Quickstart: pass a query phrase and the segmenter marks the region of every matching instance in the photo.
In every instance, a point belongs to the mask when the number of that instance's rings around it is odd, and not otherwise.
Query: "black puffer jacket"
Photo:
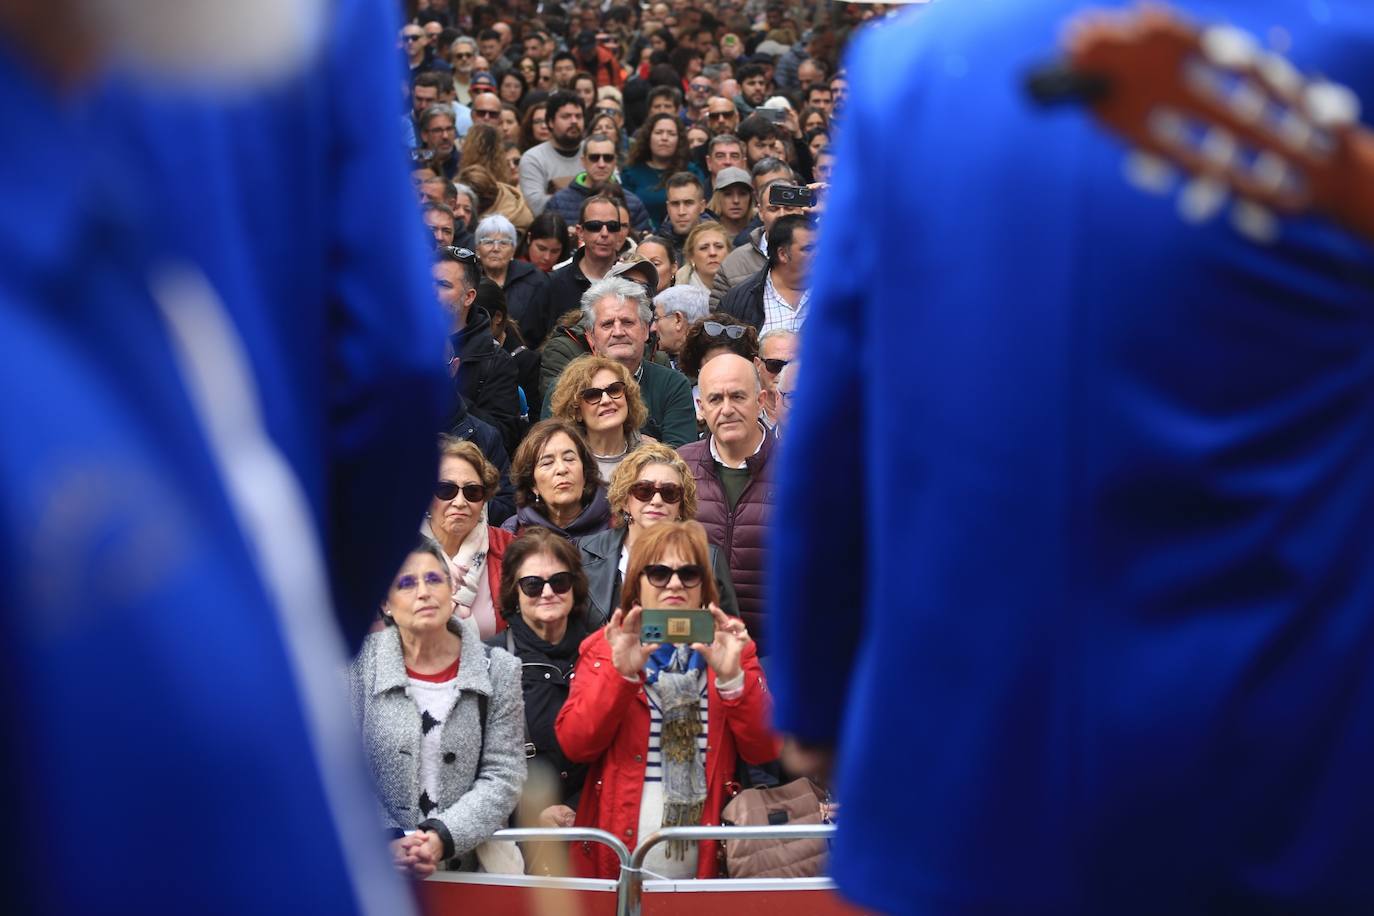
[[[506,299],[508,315],[518,324],[525,343],[532,348],[537,348],[549,331],[548,323],[549,305],[549,277],[529,262],[512,260],[508,267],[505,281],[502,287]]]
[[[541,639],[517,613],[506,618],[508,628],[485,641],[489,647],[506,649],[522,663],[522,683],[526,729],[525,734],[528,774],[526,786],[558,785],[558,803],[576,808],[588,765],[568,761],[558,744],[554,727],[557,716],[569,694],[579,646],[591,631],[575,608],[562,640],[556,646]]]
[[[766,265],[762,270],[730,289],[720,301],[720,310],[761,331],[765,318],[764,293],[768,269]]]
[[[500,483],[497,491],[487,502],[489,524],[498,527],[515,513],[514,490],[509,477],[509,457],[499,431],[490,424],[472,415],[468,410],[464,399],[458,394],[456,410],[451,418],[448,433],[457,438],[475,443],[483,454],[500,472]]]
[[[466,402],[468,412],[496,428],[500,433],[508,454],[512,454],[520,439],[519,419],[520,403],[517,388],[517,368],[512,356],[496,343],[491,334],[490,316],[484,309],[472,307],[463,330],[449,337],[452,350],[460,360],[458,373],[455,378],[456,391]]]

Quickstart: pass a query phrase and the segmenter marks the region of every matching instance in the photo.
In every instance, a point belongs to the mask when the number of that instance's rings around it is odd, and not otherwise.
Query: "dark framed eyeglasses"
[[[667,586],[675,574],[684,588],[693,588],[701,583],[703,574],[702,568],[694,563],[678,567],[671,567],[661,564],[649,564],[644,567],[643,573],[650,583],[657,588],[663,588]]]
[[[589,153],[585,155],[589,162],[596,163],[613,163],[616,159],[615,153]]]
[[[604,395],[616,400],[623,398],[626,388],[625,383],[617,381],[603,388],[595,387],[589,387],[582,390],[579,395],[582,400],[589,405],[593,405],[599,403]]]
[[[464,247],[450,246],[444,246],[440,251],[445,255],[460,262],[465,263],[478,264],[479,260],[475,252],[470,249]]]
[[[517,580],[517,585],[524,595],[531,598],[535,598],[541,595],[546,585],[551,588],[555,594],[560,595],[568,593],[573,587],[573,574],[565,571],[556,573],[547,578],[536,576],[530,576],[522,577]]]
[[[745,325],[727,325],[713,321],[705,321],[702,326],[703,332],[711,337],[718,337],[723,334],[730,339],[737,340],[743,337],[749,328]]]
[[[760,359],[769,373],[775,375],[779,373],[785,366],[789,364],[790,360],[782,359]]]
[[[591,220],[581,223],[582,228],[591,234],[596,234],[605,229],[611,233],[617,233],[621,231],[623,225],[620,220]]]
[[[646,480],[640,480],[631,485],[628,490],[629,494],[639,501],[649,503],[657,492],[666,504],[677,504],[683,497],[684,489],[681,485],[669,482],[661,482],[657,483]]]
[[[434,491],[435,498],[446,501],[452,500],[461,492],[465,500],[471,503],[476,503],[484,501],[486,496],[486,488],[483,484],[472,483],[461,486],[454,482],[446,480],[440,480],[436,485]]]
[[[398,578],[393,586],[396,590],[404,592],[413,591],[417,589],[422,578],[408,573]],[[428,588],[436,588],[448,583],[445,577],[437,572],[430,571],[423,575],[423,581]]]

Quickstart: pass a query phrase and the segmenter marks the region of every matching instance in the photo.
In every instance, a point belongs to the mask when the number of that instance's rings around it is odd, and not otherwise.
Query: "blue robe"
[[[1147,196],[1123,179],[1124,146],[1079,109],[1037,111],[1022,90],[1027,70],[1054,57],[1059,29],[1075,2],[946,2],[863,36],[848,54],[852,90],[837,133],[837,166],[824,215],[794,411],[786,432],[770,556],[770,671],[782,730],[839,748],[840,830],[832,865],[844,891],[865,905],[905,913],[1374,912],[1374,260],[1369,247],[1319,216],[1284,219],[1275,246],[1256,245],[1231,228],[1228,209],[1200,226],[1179,219],[1175,195]],[[1267,39],[1282,24],[1299,68],[1323,73],[1374,101],[1374,9],[1362,2],[1248,2],[1191,4],[1199,19],[1225,18]]]

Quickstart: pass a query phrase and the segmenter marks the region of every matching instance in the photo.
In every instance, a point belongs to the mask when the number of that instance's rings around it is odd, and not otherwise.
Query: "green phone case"
[[[711,643],[714,639],[714,618],[709,610],[697,609],[644,609],[642,613],[640,643]]]

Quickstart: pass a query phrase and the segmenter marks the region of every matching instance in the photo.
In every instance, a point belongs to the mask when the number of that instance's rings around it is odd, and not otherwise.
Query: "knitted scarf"
[[[700,711],[700,673],[706,668],[704,659],[685,645],[665,644],[650,657],[646,664],[646,688],[652,693],[662,714],[661,748],[664,794],[663,827],[700,825],[706,794],[706,779],[704,763],[696,741],[701,732]],[[685,857],[689,845],[687,841],[670,841],[667,857]]]
[[[462,618],[470,617],[485,565],[489,548],[489,535],[485,504],[478,522],[460,545],[455,556],[447,559],[453,581],[453,602],[455,614]]]

